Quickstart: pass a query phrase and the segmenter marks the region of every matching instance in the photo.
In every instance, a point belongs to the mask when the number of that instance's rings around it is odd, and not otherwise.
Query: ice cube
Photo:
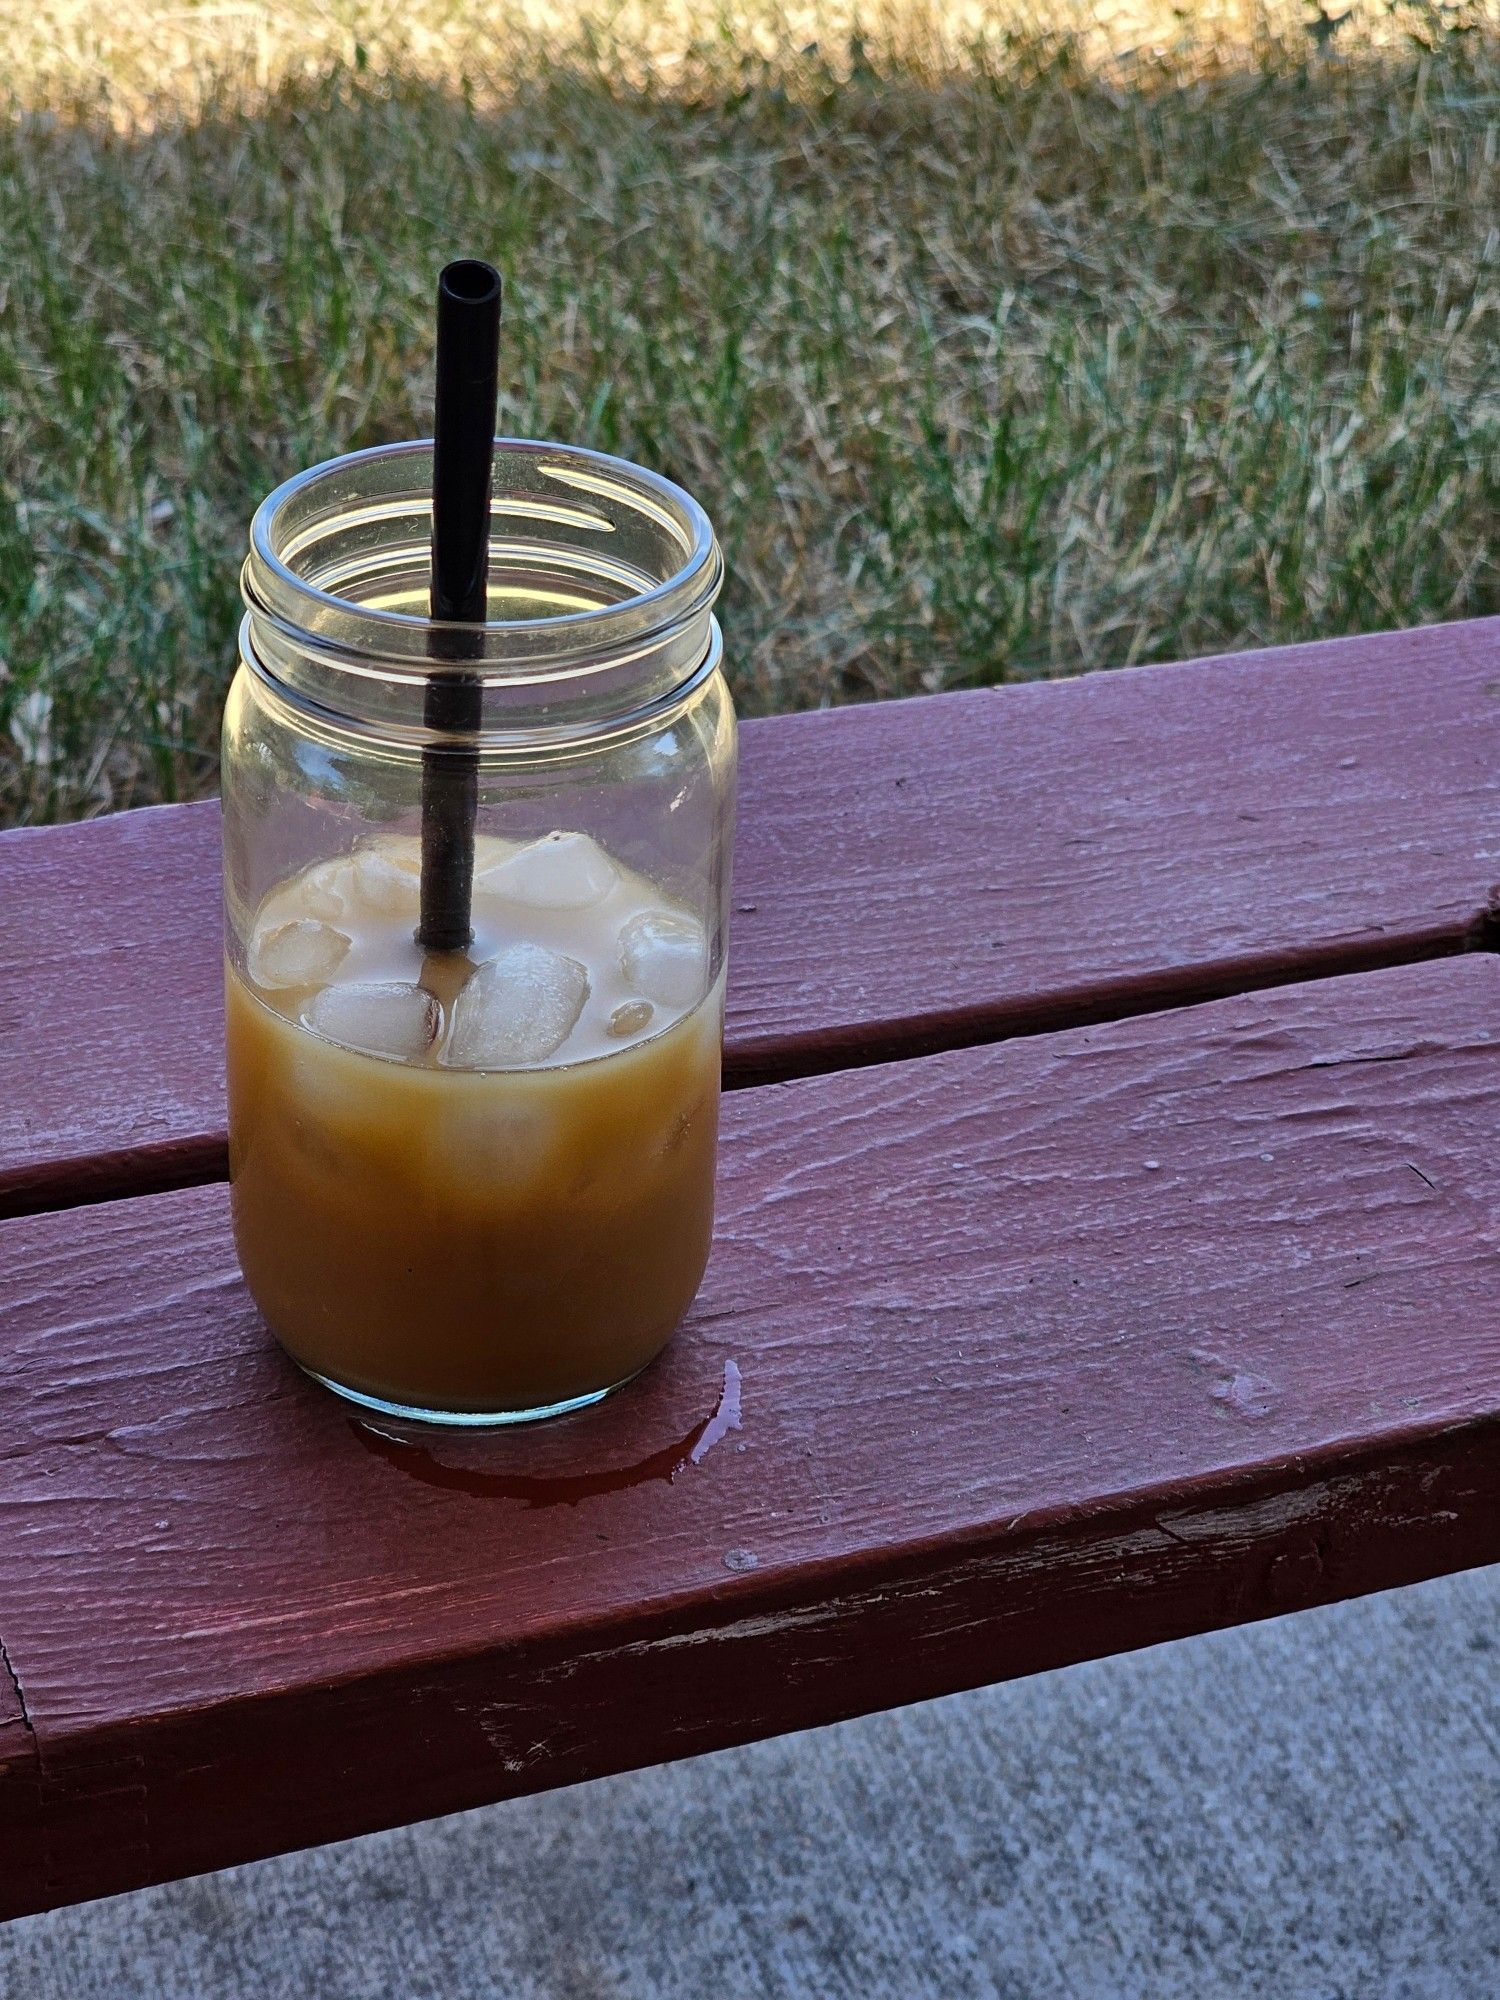
[[[331,978],[349,950],[351,939],[343,932],[320,920],[300,918],[289,921],[262,921],[252,937],[248,954],[248,969],[255,984],[271,988],[294,988],[320,984]]]
[[[368,837],[360,843],[359,852],[380,854],[408,873],[419,874],[421,866],[421,841],[417,836],[404,834],[385,834]]]
[[[315,868],[306,868],[286,882],[279,882],[262,903],[256,929],[269,933],[280,924],[289,924],[301,916],[311,916],[323,924],[334,924],[345,912],[350,884],[350,863],[346,855],[333,862],[318,862]]]
[[[369,913],[392,918],[417,920],[420,901],[420,850],[415,840],[380,842],[359,849],[352,858],[349,881],[352,898]]]
[[[319,992],[302,1014],[304,1025],[325,1038],[361,1052],[408,1062],[420,1061],[435,1040],[441,1023],[441,1010],[433,995],[414,983],[373,981],[329,985]]]
[[[341,869],[347,874],[348,863],[341,860],[311,867],[281,883],[261,903],[256,929],[268,935],[276,927],[300,919],[334,922],[343,915],[346,899],[339,886]]]
[[[440,1060],[450,1067],[481,1069],[522,1067],[543,1062],[559,1048],[577,1023],[589,991],[588,973],[578,961],[534,942],[519,940],[506,946],[472,974],[454,1001],[452,1025]]]
[[[305,915],[330,922],[343,915],[351,884],[351,864],[344,858],[324,863],[309,870],[292,885]]]
[[[474,883],[476,891],[485,893],[498,892],[499,885],[494,872],[502,867],[517,853],[519,844],[514,840],[492,835],[478,835],[475,840]]]
[[[517,850],[505,861],[485,873],[485,889],[531,907],[559,910],[584,909],[604,899],[619,878],[611,858],[587,835],[575,832],[555,831]]]
[[[632,1000],[616,1006],[611,1013],[607,1025],[607,1032],[612,1038],[621,1039],[640,1034],[649,1024],[654,1012],[652,1004],[645,1000]]]
[[[631,988],[664,1006],[682,1008],[695,1004],[705,989],[707,973],[707,940],[703,927],[692,918],[663,910],[646,910],[627,921],[620,934],[620,956],[626,979]]]

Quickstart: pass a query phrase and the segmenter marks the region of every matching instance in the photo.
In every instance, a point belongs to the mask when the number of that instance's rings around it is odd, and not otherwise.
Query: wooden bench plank
[[[0,833],[0,1215],[107,1197],[125,1189],[189,1185],[225,1173],[219,810],[216,801],[183,808],[151,808],[85,824]]]
[[[741,1083],[1114,1016],[1191,998],[1453,951],[1478,934],[1500,890],[1500,619],[1193,664],[751,723],[745,729],[727,1047],[728,1080]],[[197,1181],[224,1172],[216,807],[207,805],[0,838],[0,1214]]]
[[[272,1350],[237,1279],[220,1186],[0,1224],[0,1633],[35,1745],[0,1768],[0,1908],[14,1913],[1409,1580],[1500,1555],[1500,959],[1478,955],[738,1093],[728,1102],[717,1251],[689,1328],[642,1382],[596,1413],[510,1438],[411,1441],[357,1419]]]

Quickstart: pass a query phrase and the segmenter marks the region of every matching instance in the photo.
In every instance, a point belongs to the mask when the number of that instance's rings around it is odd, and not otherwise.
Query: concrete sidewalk
[[[1500,1569],[1182,1644],[16,1924],[0,1932],[0,1995],[15,2000],[222,2000],[715,2000],[764,1995],[1039,2000],[1497,2000],[1500,1977]]]

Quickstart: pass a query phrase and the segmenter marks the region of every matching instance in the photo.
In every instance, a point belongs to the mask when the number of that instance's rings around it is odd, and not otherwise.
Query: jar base
[[[376,1396],[338,1381],[298,1362],[301,1371],[343,1400],[380,1415],[435,1428],[496,1429],[536,1423],[592,1407],[625,1386],[641,1371],[637,1370],[600,1389],[579,1396],[524,1409],[489,1412],[420,1407]]]

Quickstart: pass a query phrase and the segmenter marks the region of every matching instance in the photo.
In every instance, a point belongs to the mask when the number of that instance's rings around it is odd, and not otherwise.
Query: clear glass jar
[[[394,1414],[463,1423],[522,1421],[591,1403],[637,1373],[664,1345],[698,1288],[711,1234],[736,729],[712,610],[723,568],[709,520],[688,494],[639,466],[555,443],[501,441],[495,459],[487,625],[463,642],[475,728],[435,731],[423,721],[434,659],[451,658],[454,630],[428,620],[431,443],[382,446],[310,469],[274,492],[256,513],[243,580],[242,662],[225,706],[223,772],[230,1173],[237,1248],[249,1287],[273,1332],[302,1367],[349,1398]],[[476,778],[472,945],[464,952],[425,953],[417,944],[424,773],[455,765]]]

